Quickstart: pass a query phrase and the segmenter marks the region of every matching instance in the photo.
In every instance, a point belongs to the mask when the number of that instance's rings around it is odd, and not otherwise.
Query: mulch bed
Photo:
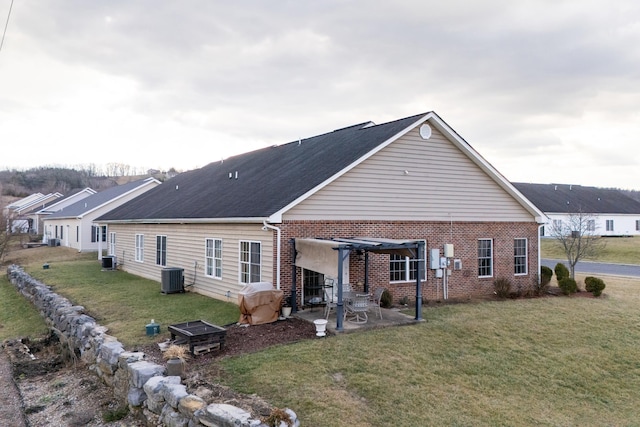
[[[205,364],[222,358],[255,352],[271,346],[296,342],[302,340],[315,338],[315,326],[310,322],[295,317],[259,325],[242,325],[236,324],[226,325],[226,339],[222,350],[215,350],[192,357],[189,363],[191,366]],[[148,360],[158,363],[164,363],[161,352],[157,344],[150,344],[138,349],[146,354]]]

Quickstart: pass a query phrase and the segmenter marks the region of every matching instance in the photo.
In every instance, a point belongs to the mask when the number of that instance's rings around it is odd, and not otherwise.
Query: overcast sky
[[[0,169],[54,165],[67,166],[122,163],[135,167],[188,170],[246,151],[308,137],[364,121],[379,123],[433,110],[509,180],[540,183],[565,183],[640,190],[640,3],[636,0],[580,1],[427,1],[423,0],[365,1],[157,1],[15,0],[0,57]],[[0,0],[0,23],[3,30],[12,0]]]

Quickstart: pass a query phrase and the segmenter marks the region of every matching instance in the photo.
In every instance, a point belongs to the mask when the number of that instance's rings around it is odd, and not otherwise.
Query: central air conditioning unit
[[[110,256],[103,256],[102,261],[102,269],[105,270],[115,270],[117,265],[116,256],[112,255],[108,255]]]
[[[161,272],[161,292],[165,294],[174,293],[184,292],[184,274],[183,276],[184,269],[180,268],[171,267],[169,268],[163,268]]]

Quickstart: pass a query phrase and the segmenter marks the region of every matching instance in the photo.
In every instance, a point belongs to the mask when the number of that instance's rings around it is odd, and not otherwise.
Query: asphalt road
[[[581,261],[576,264],[576,273],[586,273],[595,274],[612,275],[636,277],[640,277],[640,265],[619,264]],[[566,260],[542,259],[541,264],[550,268],[553,269],[558,262],[564,263],[568,269],[568,264]]]

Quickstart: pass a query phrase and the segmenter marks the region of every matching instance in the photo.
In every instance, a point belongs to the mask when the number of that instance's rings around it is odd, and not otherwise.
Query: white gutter
[[[542,283],[541,282],[541,235],[540,237],[541,233],[542,226],[543,228],[545,224],[542,224],[538,225],[538,243],[537,241],[538,247],[538,270],[537,274],[538,278],[538,284]]]
[[[266,220],[263,221],[263,231],[268,229],[277,231],[276,255],[277,253],[276,264],[277,275],[276,280],[276,289],[280,291],[281,261],[281,229],[275,226],[268,224]]]
[[[265,217],[235,217],[231,218],[170,218],[164,219],[160,218],[150,219],[134,219],[112,220],[100,220],[100,223],[109,224],[182,224],[195,223],[199,224],[206,223],[204,224],[213,223],[262,223],[270,219],[265,219]]]

